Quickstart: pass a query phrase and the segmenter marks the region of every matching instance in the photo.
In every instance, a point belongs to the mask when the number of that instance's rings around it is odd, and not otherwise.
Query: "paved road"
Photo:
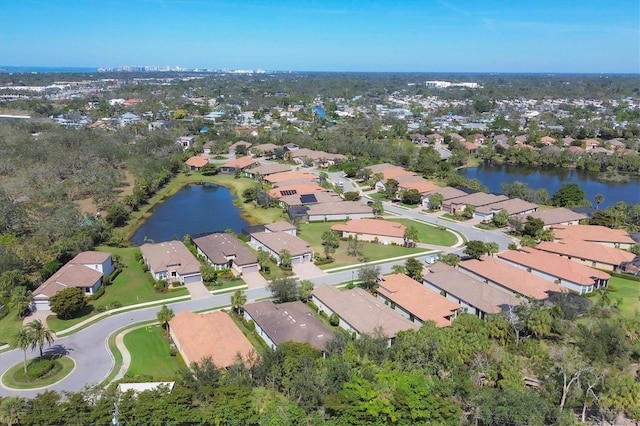
[[[500,231],[491,231],[481,230],[462,222],[455,222],[443,219],[433,215],[414,210],[398,207],[388,202],[384,204],[384,211],[402,215],[409,218],[418,219],[436,225],[444,226],[465,235],[468,240],[479,240],[485,242],[497,242],[501,250],[507,250],[508,246],[513,240]],[[345,192],[350,191],[359,191],[349,180],[344,178],[344,172],[332,172],[327,175],[329,175],[329,179],[336,183],[341,181]],[[363,198],[363,202],[369,201]]]

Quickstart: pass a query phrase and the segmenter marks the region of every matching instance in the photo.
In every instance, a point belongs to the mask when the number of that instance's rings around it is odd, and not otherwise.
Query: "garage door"
[[[40,300],[41,301],[35,300],[37,301],[34,301],[33,305],[36,311],[45,311],[50,310],[50,306],[48,301]]]
[[[259,271],[259,265],[249,265],[251,266],[246,266],[242,267],[242,273],[246,273],[257,272]]]
[[[292,264],[298,264],[302,263],[302,257],[298,256],[296,257],[292,257]]]
[[[183,280],[183,281],[185,284],[190,283],[195,283],[200,282],[202,281],[201,276],[200,274],[196,274],[198,275],[185,276]]]

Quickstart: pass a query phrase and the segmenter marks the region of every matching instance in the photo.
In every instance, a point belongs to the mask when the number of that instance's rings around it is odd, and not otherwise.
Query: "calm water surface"
[[[134,243],[142,244],[146,239],[159,242],[177,239],[182,240],[185,235],[193,235],[206,232],[223,231],[230,229],[236,234],[249,224],[240,215],[240,210],[233,205],[233,196],[227,188],[221,186],[192,184],[184,187],[178,192],[155,207],[152,214],[147,220],[137,231],[132,239]]]
[[[540,169],[506,165],[498,166],[481,164],[479,167],[463,169],[460,173],[470,179],[476,178],[484,185],[488,187],[490,192],[501,193],[501,186],[503,182],[512,183],[516,181],[523,182],[533,189],[545,188],[551,196],[565,183],[577,183],[586,192],[588,200],[595,206],[595,196],[599,193],[605,197],[600,207],[607,207],[622,201],[631,204],[640,204],[640,180],[635,180],[628,182],[605,182],[597,180],[595,175],[576,170],[558,169]]]

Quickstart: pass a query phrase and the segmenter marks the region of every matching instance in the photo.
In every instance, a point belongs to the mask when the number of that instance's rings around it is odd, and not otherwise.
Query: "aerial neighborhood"
[[[636,367],[640,352],[640,191],[637,186],[640,170],[640,101],[630,82],[620,76],[621,96],[600,97],[553,79],[556,96],[543,86],[524,92],[536,79],[513,80],[526,96],[489,76],[476,82],[421,79],[411,75],[370,81],[360,76],[338,76],[342,91],[325,82],[326,93],[310,96],[303,88],[312,76],[304,74],[206,72],[151,74],[138,78],[104,70],[104,78],[49,82],[46,86],[1,74],[0,107],[27,108],[23,102],[45,102],[27,115],[5,114],[0,124],[6,155],[0,162],[0,212],[0,364],[3,368],[0,397],[40,398],[40,391],[82,392],[85,387],[133,389],[112,394],[116,421],[127,398],[139,402],[146,391],[161,399],[186,388],[191,411],[243,403],[235,418],[254,413],[244,424],[257,424],[258,412],[281,406],[319,424],[367,424],[379,416],[382,425],[396,422],[373,406],[410,404],[416,424],[471,424],[463,406],[481,410],[504,391],[515,401],[564,401],[541,425],[569,415],[628,420],[638,413],[640,401],[615,402],[639,389]],[[622,192],[589,192],[585,183],[596,176]],[[429,420],[421,412],[439,404],[448,406]],[[50,383],[28,373],[46,367]],[[508,92],[503,98],[489,99],[486,88]],[[553,171],[559,178],[548,185],[541,171]],[[482,172],[501,174],[497,185]],[[265,408],[246,408],[259,399]],[[381,401],[388,390],[394,401]]]

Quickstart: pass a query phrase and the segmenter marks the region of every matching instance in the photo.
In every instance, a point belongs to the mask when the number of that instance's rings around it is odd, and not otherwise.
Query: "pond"
[[[155,207],[152,214],[136,232],[132,239],[132,243],[141,244],[148,240],[159,242],[177,239],[182,240],[186,234],[193,235],[208,232],[231,230],[236,234],[249,224],[241,216],[241,212],[233,203],[234,198],[229,189],[224,187],[211,184],[198,185],[192,184],[184,187],[174,195]]]
[[[634,180],[627,182],[607,182],[598,180],[596,175],[581,171],[565,169],[541,169],[507,165],[498,166],[482,164],[479,167],[462,169],[459,173],[470,179],[477,179],[493,193],[501,193],[501,186],[503,182],[511,183],[518,181],[527,184],[528,188],[536,189],[545,188],[550,196],[566,183],[577,183],[585,192],[589,201],[595,206],[595,195],[600,194],[605,197],[600,207],[609,207],[621,201],[631,204],[640,204],[640,180]]]

